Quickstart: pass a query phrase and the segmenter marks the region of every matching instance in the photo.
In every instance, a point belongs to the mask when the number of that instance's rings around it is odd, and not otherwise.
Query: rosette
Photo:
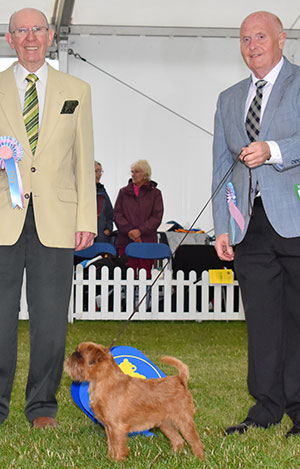
[[[1,169],[5,170],[7,174],[12,204],[14,209],[17,205],[20,208],[24,208],[24,196],[22,182],[18,166],[18,162],[22,159],[23,155],[23,149],[21,145],[17,140],[12,137],[4,136],[0,138],[0,165]]]
[[[231,216],[230,220],[232,235],[233,244],[235,240],[235,222],[236,222],[240,229],[242,233],[243,233],[245,225],[245,221],[243,216],[239,209],[237,208],[236,199],[236,195],[235,190],[233,185],[230,181],[227,185],[226,190],[226,194],[229,211]]]

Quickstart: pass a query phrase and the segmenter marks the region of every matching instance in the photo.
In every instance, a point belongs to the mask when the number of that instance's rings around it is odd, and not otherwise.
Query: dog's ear
[[[91,366],[95,365],[95,364],[100,362],[106,359],[107,357],[108,349],[102,348],[94,347],[92,348],[94,349],[90,350],[89,361],[88,365]]]

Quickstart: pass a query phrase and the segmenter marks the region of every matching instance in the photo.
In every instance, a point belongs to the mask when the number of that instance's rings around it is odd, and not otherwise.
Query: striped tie
[[[39,78],[34,74],[30,74],[25,78],[28,82],[25,94],[24,107],[23,113],[25,125],[32,153],[34,155],[36,149],[38,137],[39,127],[39,108],[37,92],[36,87],[36,82]]]

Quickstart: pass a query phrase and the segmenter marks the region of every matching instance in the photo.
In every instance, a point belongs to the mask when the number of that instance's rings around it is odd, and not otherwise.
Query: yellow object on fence
[[[233,282],[233,273],[232,269],[210,269],[209,272],[209,277],[210,283],[219,284],[232,284]]]

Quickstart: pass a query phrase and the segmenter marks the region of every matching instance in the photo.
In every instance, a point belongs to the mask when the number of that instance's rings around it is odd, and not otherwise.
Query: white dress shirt
[[[284,59],[282,57],[278,64],[263,78],[267,82],[263,89],[263,93],[261,111],[261,120],[265,109],[271,92],[274,84],[283,65]],[[267,141],[270,148],[271,158],[264,163],[266,164],[282,164],[282,158],[280,149],[278,145],[275,141]],[[256,93],[256,88],[255,84],[259,79],[252,72],[252,81],[249,89],[248,96],[246,101],[245,110],[245,121],[251,103]]]

